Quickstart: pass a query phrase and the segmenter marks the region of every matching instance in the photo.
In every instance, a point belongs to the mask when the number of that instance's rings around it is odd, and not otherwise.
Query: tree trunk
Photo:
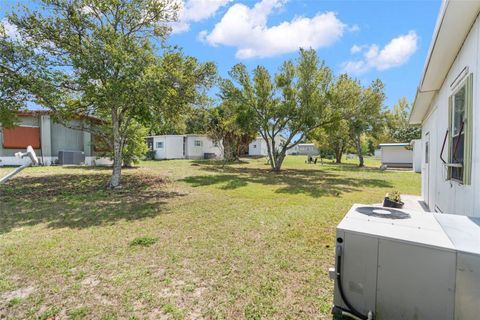
[[[362,151],[362,149],[360,136],[356,136],[355,139],[355,143],[357,151],[357,153],[359,160],[359,167],[364,167],[363,149]]]
[[[343,148],[338,148],[340,149],[336,149],[335,152],[336,162],[337,164],[341,164],[343,153]]]
[[[113,150],[114,154],[113,159],[113,169],[111,178],[107,187],[112,189],[120,187],[121,178],[122,160],[122,139],[120,133],[119,125],[117,116],[116,112],[112,112],[113,138]]]
[[[272,167],[272,168],[274,172],[280,172],[281,168],[282,165],[285,158],[285,152],[283,149],[281,152],[275,155],[274,156],[274,160],[275,158],[274,164]]]
[[[225,136],[223,140],[224,142],[224,158],[226,162],[232,162],[237,160],[237,156],[236,155],[234,142],[232,141],[232,137],[226,136]]]

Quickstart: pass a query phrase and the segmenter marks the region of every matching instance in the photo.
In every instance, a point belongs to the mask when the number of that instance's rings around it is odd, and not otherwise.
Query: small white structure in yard
[[[261,137],[257,137],[256,139],[252,141],[249,145],[248,154],[250,156],[267,156],[268,154],[268,147],[266,141]],[[282,137],[278,136],[276,138],[276,145],[279,146],[286,142],[286,139]],[[289,154],[289,152],[286,153]]]
[[[259,137],[258,137],[253,141],[249,144],[248,156],[267,156],[268,154],[267,144],[263,138]]]
[[[384,143],[379,145],[381,152],[381,161],[382,165],[386,165],[387,167],[402,168],[412,168],[413,162],[413,154],[412,150],[406,149],[411,145],[408,143]]]
[[[480,217],[480,138],[480,110],[478,106],[480,95],[479,84],[480,66],[480,1],[443,1],[424,69],[410,116],[410,123],[422,125],[422,196],[431,211]]]
[[[413,171],[417,173],[421,173],[422,161],[422,154],[423,150],[422,145],[422,140],[420,139],[416,139],[411,141],[410,146],[412,147],[413,155]]]
[[[205,135],[186,134],[188,135],[159,135],[146,137],[151,150],[155,151],[155,159],[196,159],[219,158],[223,158],[223,150],[221,147],[220,143],[215,142]]]
[[[289,150],[289,154],[296,155],[308,155],[312,156],[320,154],[319,153],[319,151],[317,147],[312,143],[300,143],[294,147]]]

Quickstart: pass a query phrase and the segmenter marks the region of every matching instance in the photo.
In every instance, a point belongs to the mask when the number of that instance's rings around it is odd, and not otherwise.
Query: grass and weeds
[[[359,169],[353,163],[313,165],[305,164],[305,157],[287,157],[284,169],[280,174],[271,173],[264,159],[249,160],[236,164],[221,165],[214,161],[144,161],[139,168],[123,171],[123,188],[114,191],[105,189],[111,170],[102,168],[48,167],[29,168],[0,188],[0,318],[15,319],[331,319],[332,282],[328,277],[328,268],[334,264],[333,249],[335,227],[353,203],[379,203],[388,190],[398,190],[403,194],[418,194],[420,189],[420,175],[404,171],[379,171],[377,162],[369,159],[367,168]],[[0,176],[11,169],[0,168]]]
[[[134,239],[130,242],[130,246],[139,246],[148,247],[154,244],[158,241],[158,238],[150,237],[139,237]]]

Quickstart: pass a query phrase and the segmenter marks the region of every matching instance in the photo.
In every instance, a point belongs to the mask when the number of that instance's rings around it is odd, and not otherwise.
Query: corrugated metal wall
[[[83,131],[71,129],[64,126],[56,123],[51,123],[51,142],[52,140],[51,148],[52,156],[58,156],[58,151],[84,151],[83,137],[84,137]]]

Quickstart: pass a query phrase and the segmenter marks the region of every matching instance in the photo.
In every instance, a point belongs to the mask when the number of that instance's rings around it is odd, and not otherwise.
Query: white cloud
[[[178,21],[172,24],[173,32],[178,33],[188,31],[192,22],[198,22],[207,19],[211,17],[222,7],[228,4],[231,0],[178,0],[181,8],[179,14]]]
[[[354,54],[361,52],[363,49],[363,47],[358,45],[353,45],[350,50],[351,53]]]
[[[354,25],[351,26],[351,28],[350,26],[348,30],[351,32],[356,32],[360,31],[360,27],[356,24]]]
[[[354,45],[350,50],[352,54],[363,52],[363,58],[359,60],[352,60],[344,62],[342,66],[344,72],[355,74],[362,74],[372,69],[376,69],[381,71],[400,66],[406,63],[410,58],[418,49],[418,37],[415,31],[411,31],[404,35],[401,35],[393,39],[381,49],[375,44],[367,46],[362,46]]]
[[[231,6],[222,18],[210,32],[206,31],[201,32],[199,36],[202,40],[213,46],[225,45],[237,48],[236,57],[242,59],[257,57],[268,57],[296,51],[301,47],[316,49],[329,46],[336,42],[348,30],[348,26],[339,20],[334,12],[317,13],[313,18],[298,16],[289,21],[285,21],[273,26],[267,26],[268,17],[285,4],[286,0],[262,0],[251,7],[238,3]]]

